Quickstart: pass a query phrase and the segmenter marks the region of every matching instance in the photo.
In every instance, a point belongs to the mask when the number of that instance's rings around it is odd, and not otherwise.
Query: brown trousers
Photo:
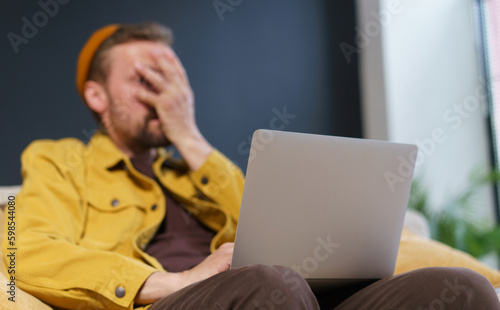
[[[180,309],[201,309],[218,310],[235,309],[240,310],[317,309],[354,310],[371,309],[407,309],[422,310],[445,309],[470,309],[491,310],[500,309],[500,304],[492,286],[482,275],[464,268],[427,268],[385,278],[370,284],[342,289],[334,289],[315,295],[308,286],[306,281],[291,269],[279,266],[270,266],[256,265],[227,271],[200,282],[193,284],[154,303],[149,310]]]

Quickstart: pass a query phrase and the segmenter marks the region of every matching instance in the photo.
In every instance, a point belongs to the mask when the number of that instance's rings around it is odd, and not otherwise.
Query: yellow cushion
[[[491,282],[494,287],[500,287],[500,271],[489,267],[479,261],[473,257],[465,253],[438,242],[422,237],[416,235],[405,229],[404,229],[401,239],[395,271],[395,275],[420,268],[431,267],[464,267],[475,271],[483,275]]]

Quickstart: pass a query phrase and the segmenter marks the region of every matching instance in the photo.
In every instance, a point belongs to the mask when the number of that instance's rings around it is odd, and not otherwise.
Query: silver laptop
[[[231,268],[255,264],[280,265],[292,268],[304,277],[313,288],[335,285],[341,285],[379,279],[393,274],[418,150],[416,146],[379,141],[266,130],[257,130],[253,136],[246,176]]]

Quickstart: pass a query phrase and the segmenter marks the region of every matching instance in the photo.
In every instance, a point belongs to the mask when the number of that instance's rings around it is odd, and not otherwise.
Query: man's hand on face
[[[212,151],[212,147],[205,139],[200,132],[195,120],[194,109],[194,96],[185,71],[179,60],[171,48],[167,47],[165,49],[155,50],[152,56],[156,64],[155,68],[148,67],[144,64],[140,62],[135,62],[135,68],[138,73],[144,80],[143,86],[138,88],[135,92],[136,98],[143,103],[151,106],[155,109],[161,124],[163,133],[168,140],[176,146],[182,156],[189,166],[191,170],[196,170],[201,167]]]

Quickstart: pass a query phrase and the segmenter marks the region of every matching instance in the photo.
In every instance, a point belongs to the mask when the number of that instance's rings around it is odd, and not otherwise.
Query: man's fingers
[[[223,254],[227,256],[229,255],[232,256],[234,249],[234,243],[230,242],[232,243],[224,243],[224,244],[220,246],[219,250],[221,251],[221,254]]]
[[[154,71],[153,69],[145,67],[141,62],[136,62],[135,67],[138,73],[142,80],[141,83],[147,88],[151,90],[156,92],[160,92],[164,90],[166,86],[165,80],[160,73]]]
[[[189,83],[188,81],[187,74],[180,60],[175,53],[171,50],[169,50],[169,52],[167,55],[167,56],[171,61],[177,74],[182,81],[187,84]]]
[[[168,61],[165,57],[161,57],[158,59],[158,63],[167,80],[170,84],[169,86],[173,89],[177,89],[183,97],[183,102],[193,102],[193,93],[189,85],[182,81],[182,80],[177,73],[172,63]]]
[[[179,86],[179,80],[172,65],[167,59],[167,53],[165,52],[161,52],[163,53],[155,54],[156,60],[161,71],[165,77],[167,81],[171,83],[175,83]]]
[[[147,90],[143,88],[138,87],[134,89],[134,91],[135,97],[141,102],[150,106],[152,106],[156,108],[156,103],[159,100],[155,100],[157,95],[151,91]]]
[[[181,65],[179,60],[171,49],[167,50],[155,55],[156,58],[161,71],[162,71],[169,82],[174,83],[179,87],[184,89],[188,85],[187,76],[183,68],[181,69],[182,65]]]
[[[222,249],[230,249],[234,248],[234,242],[227,242],[223,244],[219,247]]]

